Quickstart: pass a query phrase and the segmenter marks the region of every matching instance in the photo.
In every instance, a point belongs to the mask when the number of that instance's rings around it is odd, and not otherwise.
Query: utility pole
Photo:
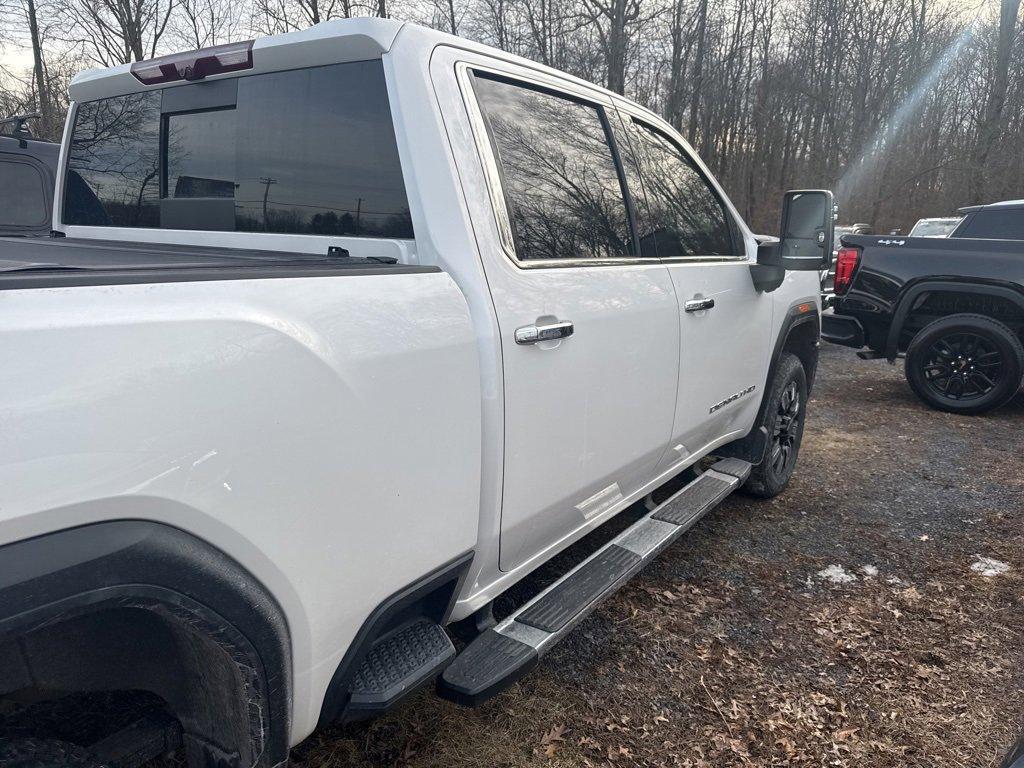
[[[357,234],[360,232],[361,205],[364,199],[360,197],[357,200],[357,206],[355,224],[355,230]]]
[[[262,205],[263,227],[263,231],[268,231],[267,208],[268,203],[269,187],[273,184],[277,183],[276,179],[269,177],[259,177],[260,183],[264,184],[265,188]]]

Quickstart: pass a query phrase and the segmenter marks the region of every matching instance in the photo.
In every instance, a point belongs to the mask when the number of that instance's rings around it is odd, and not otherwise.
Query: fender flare
[[[895,307],[889,329],[884,353],[886,358],[891,362],[897,358],[899,339],[905,322],[917,299],[925,293],[946,292],[969,293],[993,296],[1006,299],[1015,304],[1024,312],[1024,296],[1018,290],[1002,285],[980,282],[972,282],[956,280],[929,280],[915,283],[903,291],[902,295],[896,300]]]
[[[815,338],[820,340],[821,326],[820,312],[817,305],[810,301],[797,301],[790,306],[783,320],[779,333],[776,338],[765,381],[762,387],[761,402],[759,406],[752,430],[746,435],[712,452],[717,456],[738,458],[758,465],[763,457],[768,436],[766,430],[760,426],[767,403],[768,388],[774,377],[780,358],[793,331],[809,323],[815,323]],[[807,370],[808,392],[810,392],[815,377],[816,353],[813,370]]]
[[[275,766],[287,760],[291,705],[291,658],[290,639],[282,609],[261,584],[237,562],[209,544],[181,530],[165,524],[139,520],[118,520],[71,528],[0,546],[0,642],[10,641],[37,629],[69,619],[113,608],[140,608],[185,625],[218,645],[241,671],[247,691],[250,742],[257,766]]]

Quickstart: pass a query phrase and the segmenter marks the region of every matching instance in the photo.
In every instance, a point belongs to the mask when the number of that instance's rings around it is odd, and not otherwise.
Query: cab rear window
[[[962,238],[993,239],[1024,240],[1024,209],[1011,209],[994,209],[978,211],[960,227],[956,230],[956,236]]]
[[[65,183],[63,222],[70,225],[166,228],[399,238],[414,237],[381,61],[365,61],[237,78],[157,90],[83,103],[77,109]]]

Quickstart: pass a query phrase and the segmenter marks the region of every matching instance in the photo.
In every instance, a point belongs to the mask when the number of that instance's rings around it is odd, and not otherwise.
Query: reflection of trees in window
[[[648,215],[641,218],[640,238],[644,246],[654,241],[659,257],[698,255],[734,255],[735,250],[727,217],[721,202],[696,168],[667,137],[644,126],[635,125],[631,145],[643,180],[649,211]]]
[[[327,209],[314,212],[309,211],[311,206],[291,206],[287,203],[276,203],[267,209],[265,227],[262,212],[257,213],[254,207],[246,209],[236,205],[236,229],[240,231],[289,233],[365,237],[410,238],[412,231],[411,215],[407,207],[396,213],[380,213],[341,209]]]
[[[64,220],[73,224],[160,227],[160,189],[167,199],[162,206],[168,211],[197,210],[176,205],[172,198],[234,199],[234,231],[410,238],[414,235],[388,101],[382,62],[377,60],[239,77],[235,106],[162,115],[160,90],[82,104],[74,130]],[[164,133],[165,168],[160,168],[161,129]],[[217,220],[213,227],[231,222],[229,217]]]
[[[498,154],[519,257],[523,259],[586,258],[617,258],[630,253],[630,233],[621,187],[602,121],[596,109],[566,99],[493,80],[478,78],[477,85]]]
[[[148,92],[84,103],[78,107],[70,150],[65,220],[71,224],[111,224],[119,226],[159,226],[159,123],[160,93]],[[108,221],[95,220],[104,213]]]

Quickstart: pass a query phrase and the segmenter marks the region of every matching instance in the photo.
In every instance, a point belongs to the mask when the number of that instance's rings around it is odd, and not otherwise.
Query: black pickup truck
[[[864,359],[885,358],[891,362],[905,355],[905,374],[912,389],[930,407],[963,414],[977,414],[1003,405],[1020,390],[1024,367],[1024,200],[961,208],[964,218],[949,238],[845,235],[836,258],[834,313],[823,315],[822,337],[831,342],[865,350],[858,353]]]
[[[51,212],[53,201],[54,182],[61,144],[34,139],[26,124],[34,115],[22,115],[0,121],[0,236],[49,236],[51,229]]]

